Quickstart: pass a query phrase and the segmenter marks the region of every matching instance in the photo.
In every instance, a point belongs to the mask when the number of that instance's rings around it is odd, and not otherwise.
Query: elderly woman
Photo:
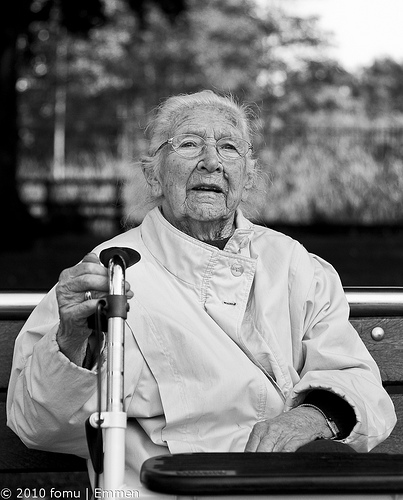
[[[88,456],[84,426],[85,419],[96,410],[97,373],[91,350],[91,333],[86,319],[95,312],[97,300],[108,293],[107,271],[96,257],[103,248],[114,246],[135,248],[141,255],[141,261],[127,270],[127,294],[131,301],[126,330],[125,408],[128,416],[126,455],[126,484],[137,485],[140,466],[148,457],[166,453],[193,452],[294,451],[320,439],[322,443],[334,439],[358,451],[368,451],[388,436],[396,423],[393,406],[381,383],[377,367],[348,320],[349,310],[338,276],[329,264],[306,251],[299,243],[286,236],[247,221],[239,207],[254,187],[255,170],[248,119],[244,108],[231,99],[207,91],[169,98],[159,109],[150,131],[149,156],[143,160],[143,172],[156,204],[140,225],[99,246],[78,264],[62,272],[59,281],[33,313],[17,339],[8,399],[8,424],[29,447]],[[89,290],[93,299],[84,300]]]

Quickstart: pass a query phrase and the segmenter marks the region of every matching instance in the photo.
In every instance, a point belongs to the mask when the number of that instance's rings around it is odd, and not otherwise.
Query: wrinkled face
[[[184,220],[192,220],[202,222],[226,220],[233,218],[236,209],[239,205],[243,196],[252,184],[251,175],[247,173],[246,164],[246,158],[241,157],[234,160],[226,160],[218,156],[215,146],[215,141],[221,138],[228,137],[244,138],[241,131],[228,116],[217,110],[209,108],[197,108],[187,111],[176,121],[171,136],[190,133],[199,135],[208,141],[207,145],[198,158],[190,159],[181,157],[168,145],[164,146],[164,158],[160,171],[158,182],[158,186],[164,196],[162,207],[165,218],[178,228]]]

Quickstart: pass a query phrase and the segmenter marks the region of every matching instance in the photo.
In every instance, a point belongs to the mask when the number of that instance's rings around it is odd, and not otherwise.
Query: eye
[[[175,141],[176,143],[175,147],[182,149],[195,149],[200,148],[203,144],[203,139],[193,135],[184,135],[182,136],[177,136]]]
[[[181,142],[179,146],[181,148],[193,148],[198,147],[198,145],[195,140],[188,140]]]
[[[219,148],[222,150],[237,152],[238,150],[235,143],[232,140],[228,139],[224,139],[219,141]]]
[[[234,144],[233,144],[229,142],[226,142],[221,145],[221,146],[223,149],[232,150],[237,150],[237,149]]]

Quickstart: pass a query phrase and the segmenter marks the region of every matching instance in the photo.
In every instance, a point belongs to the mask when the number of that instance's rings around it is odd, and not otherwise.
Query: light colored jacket
[[[388,436],[396,423],[393,404],[381,384],[378,368],[348,320],[349,309],[338,275],[328,263],[309,253],[297,242],[278,232],[252,224],[238,211],[235,232],[223,251],[185,235],[167,222],[157,208],[149,213],[141,225],[99,246],[95,252],[111,246],[134,247],[141,255],[141,261],[128,269],[126,275],[134,293],[127,320],[125,354],[125,406],[128,417],[126,444],[127,484],[137,484],[139,468],[145,459],[156,454],[201,451],[243,451],[253,425],[260,420],[273,417],[300,404],[309,390],[317,388],[332,391],[343,398],[354,408],[357,424],[345,441],[358,451],[368,451]],[[88,458],[84,426],[85,419],[96,410],[96,372],[75,365],[60,352],[55,336],[60,321],[54,288],[31,314],[17,339],[8,396],[8,424],[28,447],[75,454]]]

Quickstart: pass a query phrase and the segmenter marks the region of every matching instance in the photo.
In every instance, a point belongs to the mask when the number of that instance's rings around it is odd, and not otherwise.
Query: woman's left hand
[[[254,427],[249,437],[245,450],[247,452],[293,452],[302,446],[319,438],[332,438],[332,432],[328,426],[325,418],[317,409],[310,407],[297,407],[292,410],[283,413],[272,419],[257,422]]]

